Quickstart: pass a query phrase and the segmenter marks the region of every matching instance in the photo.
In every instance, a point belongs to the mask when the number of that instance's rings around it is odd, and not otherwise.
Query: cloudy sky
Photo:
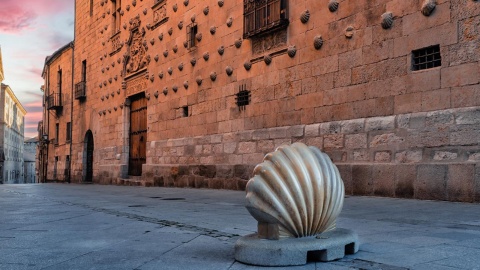
[[[41,101],[42,93],[40,88],[43,83],[41,75],[45,58],[64,45],[73,40],[74,6],[74,0],[0,0],[0,43],[2,54],[5,79],[3,83],[9,85],[27,111],[25,127],[25,137],[33,137],[37,135],[37,124],[41,119],[42,105]]]

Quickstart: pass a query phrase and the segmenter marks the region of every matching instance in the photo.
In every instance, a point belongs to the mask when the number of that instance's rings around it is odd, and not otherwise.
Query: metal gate
[[[93,158],[94,146],[93,135],[91,131],[89,129],[86,134],[85,138],[86,142],[86,173],[85,182],[92,182],[93,180]]]
[[[129,175],[136,176],[140,176],[142,173],[142,164],[146,164],[146,153],[147,119],[147,101],[143,92],[130,98],[131,102],[130,121],[130,131],[129,135],[130,139],[129,164]]]

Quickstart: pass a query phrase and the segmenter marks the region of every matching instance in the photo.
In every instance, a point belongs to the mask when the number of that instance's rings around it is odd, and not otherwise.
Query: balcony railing
[[[75,85],[75,99],[82,99],[86,98],[86,83],[85,81],[81,81]]]
[[[59,93],[55,93],[50,95],[47,97],[47,109],[49,110],[53,110],[62,108],[62,103],[61,94]]]

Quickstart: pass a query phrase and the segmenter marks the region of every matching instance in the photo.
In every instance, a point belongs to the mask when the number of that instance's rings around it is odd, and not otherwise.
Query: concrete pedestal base
[[[315,237],[299,238],[290,238],[279,240],[270,240],[258,238],[257,234],[253,234],[242,237],[236,242],[235,249],[235,259],[240,262],[253,265],[268,266],[279,266],[302,265],[307,263],[307,261],[330,261],[343,258],[347,254],[354,254],[359,250],[358,237],[356,233],[350,230],[344,229],[336,229],[322,234]]]

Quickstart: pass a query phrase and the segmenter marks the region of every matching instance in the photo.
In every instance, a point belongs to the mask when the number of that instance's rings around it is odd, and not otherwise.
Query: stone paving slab
[[[0,185],[0,269],[201,269],[270,269],[242,264],[234,260],[234,245],[239,237],[256,232],[256,222],[243,206],[245,192],[215,190],[130,187],[91,185],[43,184],[39,185]],[[333,262],[310,262],[304,266],[272,269],[324,269],[328,270],[361,269],[417,270],[480,269],[480,205],[472,204],[365,197],[346,197],[343,211],[338,220],[338,227],[354,230],[359,235],[360,249],[358,253]]]

